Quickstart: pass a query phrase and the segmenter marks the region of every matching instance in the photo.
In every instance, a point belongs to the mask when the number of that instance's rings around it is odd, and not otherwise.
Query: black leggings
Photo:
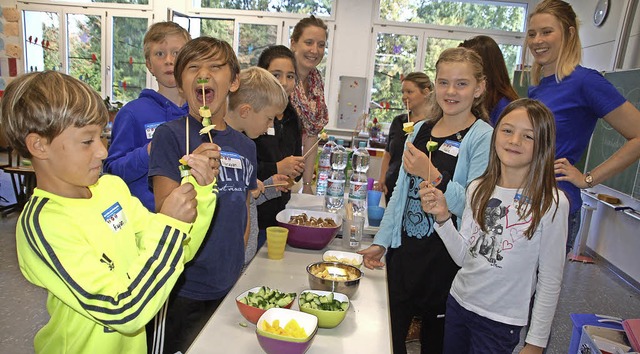
[[[388,260],[388,277],[391,323],[394,354],[406,354],[406,347],[405,340],[413,317],[418,315],[422,317],[421,338],[421,353],[441,353],[442,349],[444,333],[444,317],[446,306],[446,301],[453,279],[459,268],[451,258],[439,236],[435,232],[429,236],[421,239],[402,236],[402,245],[393,251]]]

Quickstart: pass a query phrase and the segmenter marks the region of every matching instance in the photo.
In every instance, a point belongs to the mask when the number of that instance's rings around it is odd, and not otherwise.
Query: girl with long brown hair
[[[444,353],[511,353],[519,342],[521,328],[528,323],[529,305],[535,291],[531,322],[522,353],[541,353],[547,343],[560,291],[565,257],[563,246],[566,242],[569,207],[568,198],[557,189],[554,172],[555,126],[553,115],[541,102],[529,99],[520,99],[509,104],[497,122],[492,138],[488,167],[484,174],[470,184],[467,192],[466,205],[459,232],[452,220],[447,201],[441,191],[423,182],[419,193],[423,210],[434,217],[436,224],[435,229],[455,263],[461,267],[454,278],[447,302],[445,317]]]

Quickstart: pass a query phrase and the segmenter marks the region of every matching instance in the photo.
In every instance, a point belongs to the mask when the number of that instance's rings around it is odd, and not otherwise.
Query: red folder
[[[628,339],[634,351],[640,352],[640,319],[628,319],[623,321],[622,320],[622,324]]]

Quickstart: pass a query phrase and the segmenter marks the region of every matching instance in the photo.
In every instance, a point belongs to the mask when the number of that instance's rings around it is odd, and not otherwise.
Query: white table
[[[244,319],[237,308],[234,297],[253,287],[265,285],[286,292],[300,292],[309,288],[306,267],[310,263],[321,261],[323,252],[329,249],[340,249],[341,239],[334,239],[327,249],[321,250],[308,250],[286,247],[284,260],[271,260],[267,258],[266,244],[261,249],[208,322],[189,349],[188,354],[207,353],[216,353],[253,354],[262,352],[255,333],[255,326]],[[391,353],[390,321],[388,307],[388,297],[386,281],[386,271],[363,269],[365,274],[354,297],[345,319],[338,327],[331,329],[319,329],[307,354],[348,353]],[[297,297],[292,309],[298,310]],[[367,247],[371,239],[365,241],[363,247]]]

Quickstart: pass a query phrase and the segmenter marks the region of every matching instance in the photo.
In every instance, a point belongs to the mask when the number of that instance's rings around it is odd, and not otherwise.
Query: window
[[[307,16],[311,14],[318,16],[331,16],[336,1],[332,0],[241,0],[193,0],[193,4],[194,8],[209,8],[216,9],[252,11],[278,13],[301,14]]]
[[[113,100],[128,102],[138,97],[142,90],[148,86],[146,82],[146,61],[144,55],[143,40],[148,26],[146,18],[113,17],[112,28],[113,38],[112,43],[113,63],[111,72],[112,96]]]
[[[416,58],[418,43],[418,35],[406,35],[390,33],[379,33],[377,37],[376,44],[375,63],[373,77],[373,86],[371,96],[371,100],[375,103],[370,113],[381,122],[391,122],[396,115],[400,114],[405,111],[401,96],[401,80],[404,75],[413,71],[416,66]]]
[[[147,73],[142,42],[152,14],[140,13],[141,17],[131,16],[132,11],[83,7],[53,6],[19,3],[23,18],[23,35],[27,43],[24,48],[25,71],[56,70],[66,73],[87,83],[103,97],[109,97],[113,101],[126,102],[138,97],[142,89],[151,85],[151,75]]]
[[[526,3],[512,3],[485,1],[474,3],[462,0],[455,1],[451,0],[430,1],[418,0],[399,1],[393,0],[380,0],[380,20],[387,21],[427,24],[473,28],[478,29],[520,32],[524,31],[525,25],[525,15],[527,8]]]
[[[80,14],[68,14],[66,24],[68,34],[67,39],[67,63],[66,72],[70,75],[79,79],[90,85],[96,92],[102,92],[102,74],[101,65],[102,61],[101,38],[101,16]]]
[[[372,70],[370,115],[382,123],[391,122],[394,117],[405,112],[405,107],[401,98],[401,79],[411,71],[424,71],[433,82],[435,78],[435,64],[440,54],[444,49],[457,46],[466,39],[482,34],[488,35],[495,39],[503,53],[508,70],[511,76],[521,56],[527,5],[526,3],[512,2],[483,1],[474,4],[466,0],[454,1],[446,0],[430,1],[406,0],[402,1],[380,0],[378,25],[374,25],[372,42],[375,50]],[[469,27],[475,28],[470,32]]]
[[[273,25],[251,24],[239,24],[239,36],[237,50],[236,52],[240,63],[242,67],[248,67],[257,65],[259,57],[263,50],[268,47],[277,43],[277,26]]]
[[[59,70],[62,65],[59,53],[60,49],[59,41],[60,37],[60,25],[59,16],[57,12],[34,11],[23,11],[23,23],[29,30],[24,33],[26,42],[25,49],[25,71],[29,72],[43,70]]]
[[[205,35],[212,36],[226,41],[232,45],[242,68],[253,66],[257,65],[258,58],[264,49],[271,45],[281,44],[289,47],[291,34],[295,25],[300,20],[296,18],[277,18],[233,15],[233,14],[221,16],[217,15],[206,16],[194,16],[173,12],[171,19],[187,29],[193,38]],[[332,41],[332,31],[328,23],[329,31],[328,41],[323,59],[317,67],[324,78],[328,77],[328,66],[331,56],[330,45]],[[325,79],[325,92],[328,92],[328,80]]]
[[[149,0],[49,0],[48,2],[65,4],[64,3],[92,4],[99,3],[112,3],[134,5],[149,5]],[[43,0],[39,1],[43,2]]]

